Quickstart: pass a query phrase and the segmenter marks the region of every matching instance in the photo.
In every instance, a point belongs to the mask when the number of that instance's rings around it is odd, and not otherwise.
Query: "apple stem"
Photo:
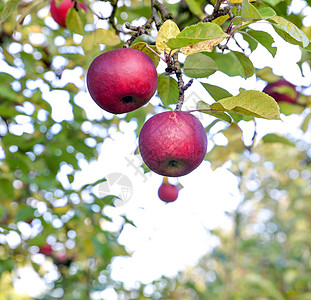
[[[161,57],[161,55],[154,50],[147,44],[146,43],[146,47],[156,55],[163,61],[166,63],[166,60],[165,59]]]

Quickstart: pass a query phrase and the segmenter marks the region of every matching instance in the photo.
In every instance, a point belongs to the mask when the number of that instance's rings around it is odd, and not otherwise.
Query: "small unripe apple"
[[[289,82],[283,79],[282,79],[275,82],[267,84],[268,85],[264,88],[263,92],[269,95],[274,98],[277,102],[287,102],[295,104],[297,102],[299,94],[296,89],[296,86]]]
[[[104,53],[95,58],[92,62],[87,73],[87,84],[89,92],[94,101],[103,109],[109,112],[116,114],[124,113],[132,111],[142,106],[148,102],[154,94],[157,88],[158,79],[155,65],[148,55],[138,50],[129,48],[121,48]]]
[[[53,19],[62,27],[66,27],[66,17],[69,9],[74,6],[75,2],[76,1],[68,0],[63,0],[58,7],[55,1],[56,0],[52,0],[50,6],[50,11]],[[83,9],[86,11],[87,9],[85,5],[83,3],[79,2],[78,1],[78,5]]]
[[[207,148],[207,137],[204,128],[198,119],[194,116],[187,112],[181,111],[168,111],[153,116],[143,125],[139,137],[139,148],[142,158],[147,166],[156,173],[164,176],[175,177],[186,175],[198,167],[204,159]]]
[[[161,200],[167,203],[175,201],[177,199],[179,191],[179,189],[178,187],[167,182],[163,182],[159,188],[158,191],[158,195]]]

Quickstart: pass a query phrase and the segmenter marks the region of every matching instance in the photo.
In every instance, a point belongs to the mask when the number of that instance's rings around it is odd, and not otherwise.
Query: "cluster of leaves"
[[[90,299],[91,292],[111,286],[121,291],[122,285],[111,280],[109,276],[109,265],[113,257],[127,254],[117,240],[120,231],[112,232],[103,229],[103,223],[111,221],[104,211],[106,203],[92,192],[92,188],[104,179],[74,189],[72,185],[82,162],[96,159],[98,145],[108,136],[108,128],[113,124],[118,126],[120,119],[137,121],[139,131],[148,113],[153,113],[158,109],[151,104],[120,117],[112,116],[108,118],[88,119],[85,110],[78,104],[84,95],[84,76],[91,61],[101,52],[121,47],[130,33],[123,24],[132,23],[143,17],[149,20],[151,13],[149,1],[103,1],[106,5],[110,2],[111,16],[103,16],[95,7],[100,1],[89,1],[88,11],[71,9],[66,20],[67,28],[59,28],[48,15],[49,1],[34,0],[30,1],[9,0],[0,2],[0,50],[1,54],[0,93],[0,185],[1,195],[0,218],[1,225],[0,240],[0,286],[16,268],[31,264],[43,279],[46,271],[35,258],[40,248],[49,242],[55,251],[64,252],[73,259],[66,265],[54,261],[58,269],[58,279],[49,286],[51,290],[63,289],[64,299]],[[267,32],[250,29],[249,24],[264,20],[270,23],[278,34],[288,42],[299,46],[303,54],[298,66],[305,62],[310,63],[309,29],[302,26],[302,15],[288,14],[286,9],[290,3],[283,1],[230,1],[226,14],[221,14],[220,2],[214,3],[215,9],[208,22],[198,22],[204,18],[205,1],[184,0],[174,4],[164,3],[175,19],[162,22],[158,32],[155,28],[149,30],[157,36],[151,34],[138,37],[131,46],[147,53],[158,65],[159,59],[153,51],[167,55],[179,51],[187,55],[180,69],[190,78],[206,78],[218,70],[230,76],[240,76],[246,79],[254,75],[265,80],[272,74],[255,69],[249,57],[242,51],[231,51],[226,44],[220,44],[240,32],[252,53],[260,43],[275,57],[276,51],[273,39]],[[236,169],[246,162],[245,153],[249,151],[242,141],[238,122],[255,118],[280,119],[279,107],[272,98],[258,91],[242,91],[236,97],[218,86],[201,83],[216,102],[210,105],[202,101],[197,103],[197,108],[217,119],[205,130],[209,131],[218,120],[225,120],[229,125],[224,131],[230,145],[224,149],[217,147],[207,156],[216,167],[231,159]],[[218,264],[217,275],[221,280],[214,282],[215,294],[225,286],[224,294],[238,280],[242,267],[234,274],[233,261],[230,255],[236,252],[235,265],[242,264],[249,260],[258,263],[258,257],[252,257],[251,243],[244,242],[254,238],[276,253],[280,246],[272,239],[264,241],[264,233],[250,237],[240,231],[233,246],[228,241],[223,249],[215,249],[213,260],[224,258],[228,265],[222,261]],[[305,220],[307,210],[298,200],[307,196],[307,190],[297,178],[288,192],[288,200],[297,196],[297,213],[282,221],[274,232],[282,232],[289,237],[298,238],[288,226],[298,218]],[[165,110],[177,103],[180,92],[179,82],[164,73],[159,75],[158,95]],[[279,202],[269,203],[272,180],[261,170],[257,180],[263,182],[260,188],[264,195],[259,205],[269,206],[272,211],[278,209]],[[291,286],[283,292],[289,293],[302,286],[297,269],[288,275]],[[268,158],[269,152],[273,148],[266,146],[257,151],[261,158],[258,168],[268,160],[279,162],[279,157]],[[279,177],[275,188],[285,191],[291,182]],[[298,258],[303,247],[295,248],[294,242],[288,246],[288,251]],[[63,110],[64,102],[69,105],[71,112],[69,116],[59,118],[58,114]],[[245,191],[244,203],[260,192]],[[280,136],[267,136],[266,142],[285,141]],[[288,174],[289,167],[281,164],[283,169],[277,170],[277,174]],[[249,164],[243,171],[243,177],[247,177],[252,168]],[[196,287],[191,288],[191,293],[195,292],[200,300],[203,296]],[[299,261],[306,268],[308,254]],[[174,288],[166,280],[166,289],[170,291]],[[221,271],[228,275],[228,282],[221,277]],[[9,243],[9,236],[14,236],[16,243]],[[137,299],[144,294],[142,290],[135,294]],[[307,155],[295,149],[294,155]],[[250,251],[249,257],[243,257],[243,251]],[[225,242],[227,237],[216,232]],[[243,219],[238,225],[245,228]],[[309,101],[302,97],[306,106]],[[302,237],[299,242],[306,245]],[[271,265],[277,262],[268,260]]]

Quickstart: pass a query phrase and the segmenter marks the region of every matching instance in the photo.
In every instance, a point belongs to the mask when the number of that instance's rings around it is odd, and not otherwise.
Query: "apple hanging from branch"
[[[207,138],[205,130],[201,123],[196,117],[189,113],[184,111],[167,111],[153,116],[143,125],[139,137],[139,149],[143,160],[151,170],[160,175],[172,177],[184,176],[198,167],[204,159],[207,149]]]
[[[92,61],[87,73],[87,86],[90,94],[93,99],[102,109],[115,114],[125,113],[135,110],[144,105],[149,101],[154,94],[157,88],[158,78],[156,68],[150,57],[145,53],[135,49],[127,48],[121,48],[101,54]]]
[[[76,1],[69,0],[65,0],[61,1],[60,5],[58,6],[55,1],[56,0],[52,0],[50,4],[50,10],[52,18],[54,19],[56,23],[57,23],[62,27],[66,27],[66,20],[67,14],[70,8],[73,7],[74,7]],[[87,10],[86,6],[82,3],[81,2],[77,2],[80,7],[86,11]]]
[[[294,104],[296,104],[298,100],[299,94],[296,89],[296,86],[289,82],[283,79],[281,79],[277,81],[272,83],[268,83],[266,87],[263,90],[263,92],[269,95],[274,98],[277,102],[286,102]]]

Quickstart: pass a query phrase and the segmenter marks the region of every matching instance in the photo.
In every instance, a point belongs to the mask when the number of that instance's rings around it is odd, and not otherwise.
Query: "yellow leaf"
[[[229,18],[229,15],[227,14],[223,16],[221,16],[213,20],[212,23],[214,23],[220,26],[221,25]]]
[[[174,21],[170,20],[168,20],[164,22],[159,31],[156,40],[156,46],[159,53],[163,53],[164,51],[169,52],[170,50],[170,48],[165,44],[169,39],[174,38],[180,33],[180,31],[177,25]]]
[[[180,48],[180,50],[183,54],[188,55],[189,55],[200,52],[212,52],[214,46],[217,45],[227,37],[219,37],[217,38],[205,41],[200,42],[189,46]]]
[[[148,48],[146,43],[142,42],[139,42],[134,44],[129,48],[136,49],[145,53],[152,59],[156,67],[159,63],[159,59],[160,60],[159,56],[158,56],[152,51],[149,48],[153,49],[156,53],[158,51],[154,45],[147,45],[150,47]]]

